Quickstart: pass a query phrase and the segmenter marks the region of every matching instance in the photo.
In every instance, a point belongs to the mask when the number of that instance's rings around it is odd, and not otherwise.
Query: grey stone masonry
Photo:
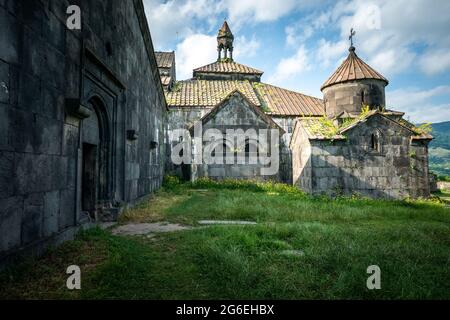
[[[413,140],[414,135],[411,131],[392,120],[378,114],[369,118],[363,123],[346,132],[346,139],[340,140],[325,140],[309,139],[300,133],[296,134],[293,141],[294,183],[307,192],[315,194],[343,194],[347,195],[358,194],[372,197],[393,198],[416,197],[429,197],[427,140]],[[375,133],[377,140],[375,144],[372,139]]]
[[[386,84],[384,81],[373,79],[365,79],[361,80],[348,82],[333,85],[324,89],[323,90],[326,114],[331,117],[338,116],[344,111],[352,114],[356,114],[360,113],[363,105],[368,105],[371,107],[385,107],[385,88]]]
[[[101,218],[102,214],[117,210],[123,204],[132,203],[160,187],[164,171],[166,104],[142,2],[138,0],[124,1],[81,0],[72,2],[64,0],[0,0],[0,264],[8,257],[63,234],[72,234],[68,229],[76,229],[83,223]],[[70,30],[66,27],[67,7],[76,3],[81,9],[82,30]]]

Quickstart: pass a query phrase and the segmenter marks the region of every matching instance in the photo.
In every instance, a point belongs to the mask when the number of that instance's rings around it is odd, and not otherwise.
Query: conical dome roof
[[[228,25],[227,21],[224,21],[224,22],[221,28],[220,28],[218,33],[218,37],[227,37],[234,38],[234,37]]]
[[[349,81],[365,79],[375,79],[384,81],[387,85],[389,83],[387,79],[367,64],[357,56],[355,52],[355,49],[352,45],[349,49],[349,54],[345,61],[341,64],[339,68],[330,76],[326,82],[322,85],[321,90],[327,87],[332,85]]]

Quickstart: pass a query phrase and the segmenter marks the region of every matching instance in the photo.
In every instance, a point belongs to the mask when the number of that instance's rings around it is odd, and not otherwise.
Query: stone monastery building
[[[385,109],[385,89],[389,81],[358,57],[352,44],[348,56],[337,70],[322,84],[323,100],[261,82],[262,71],[240,64],[233,59],[233,35],[226,21],[218,33],[217,40],[218,60],[194,69],[192,79],[177,82],[175,78],[175,52],[160,52],[156,55],[169,109],[167,129],[168,140],[166,170],[192,181],[202,176],[217,179],[230,178],[269,179],[293,184],[310,193],[345,194],[357,194],[390,198],[429,196],[428,169],[428,143],[433,138],[402,118],[405,113]],[[173,148],[180,141],[180,137],[170,134],[176,129],[182,128],[191,129],[200,120],[204,129],[214,128],[225,134],[227,129],[260,129],[277,128],[282,136],[279,150],[271,150],[279,153],[279,172],[271,175],[263,175],[264,166],[259,163],[190,164],[174,165],[170,159]],[[235,150],[225,142],[219,146],[234,155],[243,150]],[[251,154],[250,141],[246,140],[244,155]]]
[[[142,0],[122,1],[80,0],[75,2],[83,9],[80,29],[69,29],[66,24],[69,1],[0,1],[0,18],[2,29],[0,33],[0,267],[20,255],[41,253],[47,247],[71,238],[81,229],[97,222],[115,220],[122,209],[134,204],[160,187],[165,173],[174,174],[192,180],[202,177],[274,180],[293,184],[311,193],[358,193],[378,197],[428,196],[428,143],[431,138],[403,119],[403,113],[385,109],[384,89],[388,81],[359,58],[351,46],[348,58],[322,86],[323,100],[261,82],[262,71],[238,63],[233,60],[233,35],[225,21],[217,36],[218,60],[194,70],[192,80],[176,81],[174,52],[155,52]],[[175,135],[177,129],[186,129],[187,134],[181,141],[190,143],[200,122],[202,132],[213,128],[218,134],[230,130],[269,130],[276,133],[265,149],[250,139],[244,141],[244,148],[239,150],[223,141],[216,141],[219,147],[214,153],[234,157],[243,153],[244,162],[218,163],[195,162],[178,164],[172,160],[181,138]],[[244,159],[268,153],[277,163],[275,172],[266,169],[274,163],[252,162]],[[183,156],[199,154],[198,143],[183,151]]]

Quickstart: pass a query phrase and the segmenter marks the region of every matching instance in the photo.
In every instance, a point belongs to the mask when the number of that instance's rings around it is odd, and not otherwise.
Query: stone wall
[[[119,1],[85,0],[76,2],[81,8],[82,30],[67,30],[66,25],[68,1],[44,0],[0,0],[0,157],[0,261],[21,250],[26,251],[43,243],[73,233],[73,229],[95,217],[82,207],[87,201],[86,189],[95,193],[93,206],[105,209],[132,202],[158,188],[161,184],[163,173],[165,100],[157,69],[150,36],[141,0]],[[96,187],[90,189],[82,164],[86,159],[88,147],[96,151],[91,159],[97,174],[92,178]]]
[[[347,82],[333,85],[323,89],[326,114],[332,117],[339,115],[342,111],[346,111],[349,113],[360,113],[363,104],[375,107],[381,106],[385,106],[385,88],[386,84],[384,81],[372,79],[365,79],[352,82]]]
[[[290,144],[290,148],[292,153],[292,183],[296,186],[308,193],[312,193],[311,176],[312,178],[311,153],[311,145],[306,132],[297,121]]]
[[[430,181],[429,174],[428,151],[428,141],[424,140],[414,140],[414,138],[411,142],[409,155],[410,161],[410,196],[415,198],[418,197],[428,197],[431,191],[429,181]]]
[[[180,107],[178,108],[174,107],[170,107],[167,115],[166,140],[166,157],[165,168],[167,173],[181,177],[183,177],[183,169],[181,165],[176,165],[172,162],[171,157],[171,151],[174,146],[180,142],[179,138],[172,135],[172,131],[179,129],[189,129],[198,121],[204,116],[209,113],[212,108],[199,107],[195,108],[189,107]]]
[[[410,143],[412,134],[409,130],[382,116],[376,115],[369,118],[366,122],[355,127],[347,133],[347,139],[334,141],[309,139],[310,145],[305,143],[306,137],[296,133],[293,155],[294,171],[294,177],[298,177],[296,184],[307,192],[318,194],[359,194],[372,197],[395,198],[429,196],[428,169],[426,150],[428,142],[424,141],[418,145]],[[373,150],[371,136],[376,132],[380,133],[377,148]]]

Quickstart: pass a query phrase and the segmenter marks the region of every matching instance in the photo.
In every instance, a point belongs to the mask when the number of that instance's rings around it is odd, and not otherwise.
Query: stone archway
[[[81,174],[81,208],[83,212],[88,212],[91,218],[98,218],[99,210],[106,206],[110,202],[111,196],[111,191],[110,166],[111,162],[110,133],[108,117],[106,110],[105,105],[100,97],[95,96],[88,100],[87,107],[91,110],[91,115],[82,121],[81,132],[81,149],[82,153]]]

